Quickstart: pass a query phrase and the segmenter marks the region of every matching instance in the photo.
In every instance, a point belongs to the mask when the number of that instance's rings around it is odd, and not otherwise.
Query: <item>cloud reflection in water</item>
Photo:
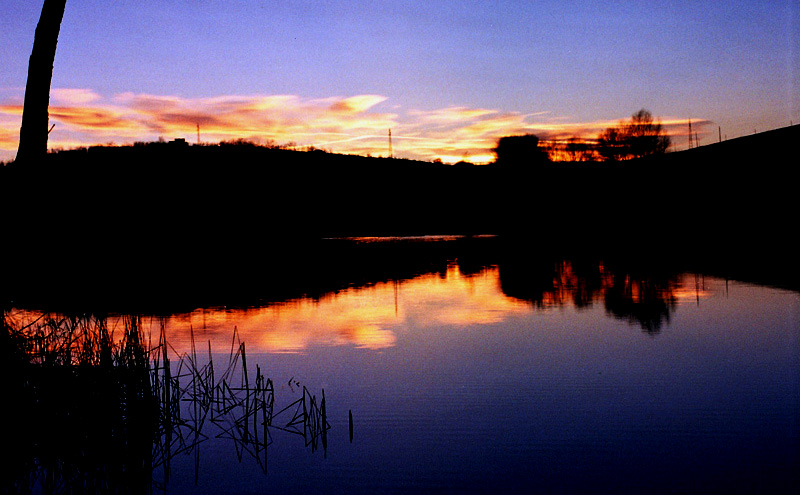
[[[494,267],[487,268],[476,274],[464,275],[455,263],[448,265],[446,273],[429,273],[409,280],[377,283],[366,287],[350,288],[324,296],[318,300],[299,299],[260,308],[229,311],[224,308],[199,309],[188,315],[173,318],[169,325],[170,341],[177,345],[188,343],[190,327],[200,341],[211,339],[213,348],[225,349],[229,345],[231,329],[236,326],[241,337],[253,352],[286,353],[300,353],[312,346],[329,346],[350,345],[367,349],[378,350],[394,346],[400,332],[412,321],[414,327],[421,329],[449,326],[496,323],[511,315],[530,311],[529,304],[505,296],[500,289],[498,269]]]

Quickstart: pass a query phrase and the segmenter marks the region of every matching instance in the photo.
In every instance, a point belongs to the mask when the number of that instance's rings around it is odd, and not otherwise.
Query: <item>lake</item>
[[[464,238],[339,239],[361,251],[318,277],[313,288],[297,284],[283,294],[264,279],[255,298],[207,301],[195,307],[183,299],[179,310],[142,311],[133,316],[115,311],[74,314],[69,319],[36,305],[13,305],[5,311],[6,328],[31,330],[52,321],[73,330],[107,328],[118,346],[133,326],[152,352],[154,393],[170,399],[179,410],[167,422],[163,402],[136,461],[134,485],[143,491],[183,493],[797,493],[800,478],[800,292],[756,273],[706,269],[701,264],[594,256],[459,247]],[[13,489],[32,492],[103,491],[131,478],[110,476],[109,461],[85,462],[34,435],[19,434],[6,449],[22,453],[14,468]],[[476,238],[467,240],[477,246],[497,240]],[[37,412],[40,423],[48,423],[48,412]],[[174,389],[165,392],[167,369]],[[126,427],[132,431],[129,397]]]

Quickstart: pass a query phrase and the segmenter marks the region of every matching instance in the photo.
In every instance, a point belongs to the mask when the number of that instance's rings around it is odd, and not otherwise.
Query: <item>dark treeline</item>
[[[539,159],[516,159],[498,178],[505,210],[514,214],[529,213],[527,227],[511,228],[506,232],[515,235],[540,229],[573,244],[613,245],[619,243],[647,250],[656,245],[694,245],[698,250],[717,246],[722,255],[745,254],[751,250],[789,250],[795,207],[793,199],[797,191],[796,143],[800,137],[800,126],[796,125],[756,135],[744,137],[685,151],[662,154],[656,153],[636,159],[602,161],[551,162]],[[532,152],[533,157],[542,157],[542,152]]]
[[[353,156],[314,151],[304,152],[242,144],[192,146],[170,143],[123,147],[99,147],[48,154],[44,161],[2,168],[5,288],[63,274],[76,279],[85,274],[158,274],[188,281],[196,265],[213,266],[220,274],[265,270],[280,271],[282,266],[295,266],[322,256],[317,240],[328,237],[445,234],[499,234],[511,244],[519,242],[539,249],[555,247],[670,254],[674,247],[728,260],[767,252],[793,253],[796,184],[793,159],[800,126],[792,127],[677,153],[610,163],[579,162],[475,166],[454,166],[416,161]]]
[[[607,128],[594,139],[581,138],[574,136],[567,139],[545,141],[540,143],[536,135],[510,136],[500,139],[496,150],[497,163],[510,162],[526,162],[534,165],[554,161],[565,162],[577,162],[596,161],[614,162],[641,159],[665,154],[672,141],[659,121],[655,120],[649,110],[641,109],[632,115],[630,120],[622,120],[617,124]]]
[[[192,249],[230,249],[259,251],[277,242],[349,235],[376,235],[483,232],[490,229],[486,214],[493,206],[480,199],[487,192],[475,190],[477,175],[485,176],[489,170],[462,169],[434,163],[333,154],[320,151],[305,152],[238,144],[197,147],[155,142],[152,146],[100,147],[49,154],[43,163],[7,166],[3,171],[7,217],[13,225],[14,245],[26,244],[26,250],[54,243],[62,248],[80,244],[92,249],[132,247],[138,243],[164,250],[175,244],[183,257]]]

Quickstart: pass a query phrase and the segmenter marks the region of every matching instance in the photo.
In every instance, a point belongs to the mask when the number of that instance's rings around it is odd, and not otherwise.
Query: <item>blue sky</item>
[[[203,141],[238,137],[321,146],[334,151],[385,154],[388,128],[393,130],[395,153],[407,157],[486,160],[494,139],[505,134],[532,132],[544,137],[588,136],[644,107],[668,125],[677,147],[685,147],[684,122],[693,118],[706,143],[717,139],[719,126],[728,138],[800,122],[800,5],[795,0],[707,2],[393,1],[235,1],[191,0],[130,1],[68,0],[55,62],[51,118],[56,125],[50,145],[67,147],[88,144],[184,137],[194,142],[198,123]],[[0,160],[14,157],[28,60],[42,1],[0,0],[0,26],[5,41],[0,45]]]

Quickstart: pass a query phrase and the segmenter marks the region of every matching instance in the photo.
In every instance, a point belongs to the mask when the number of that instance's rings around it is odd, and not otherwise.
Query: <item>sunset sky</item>
[[[765,1],[584,1],[324,1],[118,0],[68,0],[55,61],[51,98],[51,148],[181,138],[196,142],[198,124],[202,142],[241,138],[281,144],[313,145],[335,152],[387,155],[389,128],[396,157],[484,162],[492,159],[491,149],[499,136],[531,132],[543,138],[594,137],[600,130],[644,107],[666,124],[677,150],[687,146],[687,121],[691,118],[702,143],[739,136],[800,122],[800,4],[795,0]],[[0,0],[0,61],[0,160],[12,160],[16,151],[28,62],[42,0]]]

